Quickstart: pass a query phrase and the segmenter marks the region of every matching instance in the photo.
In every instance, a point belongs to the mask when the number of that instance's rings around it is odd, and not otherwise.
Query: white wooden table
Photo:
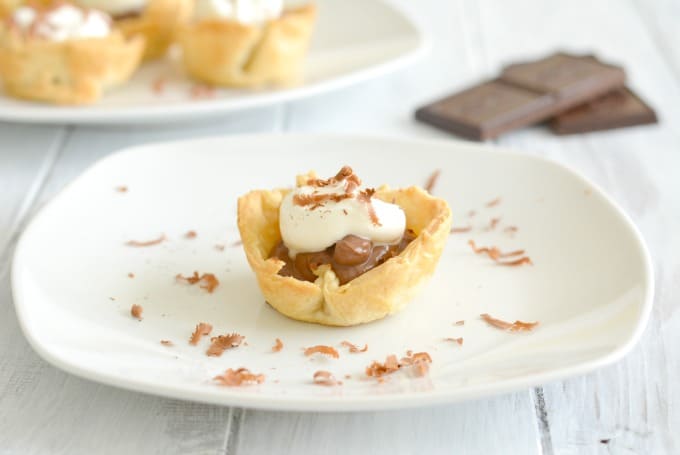
[[[545,0],[399,0],[400,5],[433,36],[432,53],[412,67],[397,74],[317,98],[213,119],[196,124],[149,127],[26,126],[0,123],[0,454],[182,453],[235,454],[305,453],[344,454],[458,453],[463,454],[515,453],[519,454],[680,453],[680,129],[680,3],[676,0]],[[327,131],[433,137],[449,137],[412,120],[413,109],[421,103],[494,74],[504,62],[544,54],[557,49],[591,52],[626,66],[632,86],[659,111],[661,125],[570,137],[555,137],[540,126],[509,134],[496,142],[532,154],[548,156],[577,169],[601,186],[628,212],[644,235],[654,260],[656,291],[653,316],[640,343],[622,362],[589,375],[476,402],[406,411],[356,414],[314,414],[250,411],[183,402],[123,391],[76,378],[45,363],[29,347],[20,332],[11,299],[9,272],[14,245],[26,222],[39,207],[91,163],[120,148],[144,142],[211,135],[271,131]]]

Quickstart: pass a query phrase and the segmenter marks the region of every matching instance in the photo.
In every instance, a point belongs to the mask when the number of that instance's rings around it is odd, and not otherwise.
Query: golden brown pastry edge
[[[320,267],[317,281],[312,283],[278,275],[282,262],[276,259],[267,259],[271,250],[281,239],[278,222],[280,201],[289,190],[253,191],[238,199],[238,225],[246,256],[267,302],[282,314],[297,320],[335,326],[347,326],[365,323],[383,318],[400,310],[416,295],[419,289],[433,274],[449,235],[451,223],[451,212],[446,201],[434,197],[418,187],[393,190],[382,186],[375,195],[380,199],[398,204],[406,213],[407,227],[414,230],[417,236],[400,255],[341,286],[329,266]]]

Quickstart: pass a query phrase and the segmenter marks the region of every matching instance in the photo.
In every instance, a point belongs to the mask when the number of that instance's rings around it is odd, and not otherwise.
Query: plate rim
[[[18,111],[16,106],[0,106],[0,121],[14,123],[56,125],[63,124],[86,125],[95,125],[168,124],[183,121],[194,122],[209,117],[256,109],[267,106],[276,106],[282,103],[310,98],[325,93],[332,92],[392,73],[413,63],[431,51],[432,41],[431,34],[399,6],[387,0],[372,0],[397,15],[410,27],[413,34],[414,44],[413,48],[393,58],[377,64],[368,65],[343,75],[337,76],[306,86],[298,86],[261,93],[251,93],[247,97],[232,99],[226,98],[209,100],[195,101],[188,105],[181,103],[174,103],[146,106],[111,107],[102,112],[90,109],[86,106],[64,106],[44,104],[23,100],[14,100],[25,104]],[[8,98],[4,93],[0,93],[0,98]]]
[[[430,139],[370,134],[301,133],[280,133],[256,134],[203,137],[205,138],[149,143],[127,147],[112,153],[93,163],[60,190],[32,216],[17,242],[11,265],[11,287],[14,306],[22,333],[35,352],[48,363],[63,371],[85,379],[122,389],[175,399],[227,406],[266,410],[317,412],[368,411],[403,409],[436,405],[442,405],[488,397],[538,386],[545,383],[584,374],[616,362],[630,352],[640,339],[646,327],[652,310],[655,284],[651,255],[639,230],[627,213],[605,192],[597,185],[571,167],[548,157],[525,154],[512,148],[453,141],[444,139]],[[493,155],[509,155],[515,158],[537,161],[553,166],[569,174],[589,187],[609,204],[624,225],[628,228],[642,259],[644,293],[639,315],[634,329],[626,341],[599,358],[549,371],[462,388],[444,389],[428,392],[407,392],[397,395],[378,395],[359,397],[325,397],[320,401],[318,397],[280,397],[248,395],[221,388],[219,394],[209,387],[199,390],[188,390],[178,387],[144,382],[97,372],[60,357],[46,348],[33,336],[28,325],[29,318],[22,288],[26,244],[32,230],[46,210],[76,183],[96,168],[128,154],[138,153],[140,149],[157,149],[170,146],[212,143],[226,143],[233,141],[281,141],[318,140],[322,141],[355,140],[364,142],[405,143],[426,147],[446,147]]]

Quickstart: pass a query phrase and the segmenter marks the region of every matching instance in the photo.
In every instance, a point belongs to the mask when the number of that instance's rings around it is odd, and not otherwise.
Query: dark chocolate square
[[[625,80],[625,73],[622,68],[601,62],[591,56],[577,56],[559,53],[537,61],[510,65],[505,68],[500,77],[503,81],[543,93],[551,93],[559,100],[555,110],[564,110],[605,94],[616,88],[624,86]]]
[[[623,86],[626,75],[621,68],[601,62],[591,56],[576,56],[559,53],[536,61],[511,65],[505,68],[499,79],[488,81],[420,108],[415,113],[416,119],[467,138],[479,140],[494,138],[507,131],[544,121],[573,107],[594,99]]]
[[[597,99],[574,108],[557,116],[550,121],[550,128],[557,134],[574,134],[647,124],[657,123],[657,116],[653,109],[649,106],[628,88],[622,88]]]
[[[416,118],[467,138],[481,140],[494,137],[504,131],[518,119],[522,119],[549,108],[552,99],[541,94],[495,80],[486,82],[445,98],[416,110]]]

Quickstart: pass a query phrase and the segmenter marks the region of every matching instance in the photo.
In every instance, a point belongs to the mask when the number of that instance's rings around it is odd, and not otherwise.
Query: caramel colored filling
[[[112,18],[117,21],[129,19],[135,19],[141,17],[144,9],[142,8],[140,9],[135,9],[114,15],[113,14]]]
[[[348,235],[323,251],[308,253],[298,253],[295,259],[290,259],[288,248],[281,241],[271,252],[270,257],[278,258],[286,264],[279,270],[279,275],[293,277],[300,280],[314,282],[317,276],[312,272],[322,265],[329,264],[342,285],[378,266],[393,257],[398,256],[417,235],[408,228],[399,243],[392,245],[375,245],[370,240],[352,235]]]

